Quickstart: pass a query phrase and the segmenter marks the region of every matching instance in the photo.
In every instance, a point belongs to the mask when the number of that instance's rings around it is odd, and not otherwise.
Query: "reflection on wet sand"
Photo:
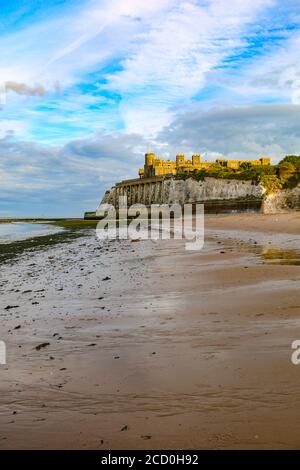
[[[291,250],[283,249],[272,247],[264,247],[261,252],[262,257],[268,264],[277,265],[291,265],[300,266],[300,250]]]

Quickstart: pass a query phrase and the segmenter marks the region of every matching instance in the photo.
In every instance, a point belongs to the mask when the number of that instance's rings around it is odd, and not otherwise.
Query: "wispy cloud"
[[[246,29],[263,9],[271,6],[273,2],[265,0],[243,1],[230,0],[226,2],[216,0],[204,3],[192,1],[180,2],[163,17],[157,19],[156,23],[150,31],[140,35],[140,44],[136,51],[122,62],[122,69],[118,72],[109,75],[109,87],[120,92],[124,97],[121,106],[121,111],[128,130],[146,133],[155,133],[165,125],[169,124],[172,118],[172,107],[183,105],[205,86],[211,71],[222,64],[224,60],[238,50],[247,46]]]
[[[44,96],[46,92],[45,88],[41,85],[37,85],[31,86],[27,85],[24,83],[20,83],[12,81],[8,81],[4,83],[4,87],[6,92],[10,91],[14,91],[16,93],[21,95],[36,96]]]
[[[56,6],[48,17],[23,26],[3,37],[1,44],[2,60],[0,75],[7,82],[40,83],[39,90],[55,88],[55,83],[60,82],[61,99],[58,109],[62,110],[65,103],[62,94],[73,94],[72,87],[77,86],[84,88],[87,83],[98,82],[98,95],[108,94],[120,96],[116,112],[123,123],[123,128],[129,132],[139,132],[150,135],[155,133],[170,122],[176,106],[183,105],[203,89],[209,80],[209,74],[235,52],[247,46],[247,29],[259,19],[259,15],[274,4],[274,0],[230,0],[226,2],[219,0],[198,1],[194,0],[150,0],[146,2],[115,0],[86,1],[61,15]],[[8,113],[18,112],[18,104],[12,100],[13,111],[8,105]],[[34,107],[37,103],[26,101],[26,109]]]

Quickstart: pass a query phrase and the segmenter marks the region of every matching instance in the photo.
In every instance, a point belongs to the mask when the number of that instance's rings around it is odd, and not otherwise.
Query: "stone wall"
[[[300,209],[300,185],[292,190],[281,190],[274,194],[267,195],[265,189],[262,185],[253,183],[247,180],[221,179],[212,178],[208,177],[203,181],[198,182],[191,178],[184,180],[173,178],[158,177],[154,178],[146,178],[123,181],[106,192],[100,204],[108,203],[114,205],[117,209],[120,196],[127,196],[127,202],[128,206],[138,202],[147,206],[152,204],[195,203],[206,203],[205,210],[213,212],[218,212],[236,210],[261,210],[265,213],[270,213],[283,212]],[[95,218],[97,213],[86,213],[85,218]]]
[[[260,199],[263,194],[263,189],[260,185],[256,185],[249,181],[236,180],[230,179],[226,180],[207,177],[204,181],[197,181],[191,178],[184,180],[177,180],[171,179],[166,184],[166,193],[167,203],[179,202],[180,204],[196,202],[201,202],[217,200],[230,200],[253,199]]]
[[[128,205],[139,203],[147,205],[153,204],[192,203],[210,201],[258,199],[262,198],[265,189],[260,185],[254,184],[250,181],[235,180],[231,179],[226,180],[207,177],[204,181],[197,181],[191,178],[186,180],[182,180],[171,178],[154,178],[125,181],[118,184],[105,193],[101,203],[109,203],[118,206],[118,200],[120,196],[127,196],[127,201]]]

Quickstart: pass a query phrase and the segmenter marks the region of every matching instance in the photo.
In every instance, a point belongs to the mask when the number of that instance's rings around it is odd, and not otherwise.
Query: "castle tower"
[[[271,163],[271,159],[268,157],[263,157],[261,158],[260,159],[261,165],[270,165]]]
[[[184,154],[177,154],[176,157],[176,165],[177,167],[182,166],[183,166],[185,162],[185,158]]]
[[[145,165],[148,166],[152,166],[154,162],[155,156],[155,154],[153,153],[146,153],[145,156]]]
[[[142,176],[147,177],[152,177],[154,174],[154,164],[156,157],[154,153],[146,153],[145,156],[144,175]]]
[[[199,165],[201,161],[201,156],[199,154],[196,154],[192,155],[192,164],[195,165]]]

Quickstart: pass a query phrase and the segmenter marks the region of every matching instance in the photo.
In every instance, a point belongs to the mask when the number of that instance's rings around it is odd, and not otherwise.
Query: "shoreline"
[[[13,222],[9,223],[0,225],[0,245],[13,243],[14,242],[19,242],[44,236],[53,235],[56,233],[62,232],[64,229],[61,227],[56,226],[48,222]]]
[[[35,236],[22,240],[16,240],[9,243],[0,243],[0,264],[11,261],[25,253],[43,249],[62,243],[67,243],[75,239],[86,235],[86,231],[93,229],[96,225],[95,221],[89,221],[69,219],[62,220],[57,220],[52,222],[53,225],[63,228],[64,230],[46,235]]]
[[[204,250],[197,252],[186,252],[182,241],[105,241],[102,246],[91,231],[80,231],[80,238],[69,238],[68,243],[45,245],[14,258],[14,263],[3,263],[0,284],[1,339],[7,342],[8,365],[0,367],[2,386],[0,420],[0,448],[54,449],[177,449],[300,448],[298,384],[300,369],[290,363],[291,344],[300,334],[298,330],[300,273],[298,265],[274,264],[263,256],[264,244],[233,238],[230,231],[239,229],[239,233],[263,233],[262,239],[279,232],[286,233],[283,248],[297,235],[289,227],[298,227],[300,213],[291,222],[290,215],[281,215],[277,221],[271,216],[239,214],[206,218],[207,235]],[[51,343],[37,350],[38,345]],[[8,304],[15,307],[5,311]]]

